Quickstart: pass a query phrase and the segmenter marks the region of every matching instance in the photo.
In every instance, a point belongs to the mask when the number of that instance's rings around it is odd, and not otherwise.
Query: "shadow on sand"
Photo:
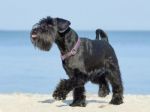
[[[104,104],[108,104],[109,103],[105,101],[93,100],[86,100],[87,105],[89,102],[89,104],[92,103]],[[70,106],[68,105],[72,103],[72,100],[63,100],[65,101],[61,101],[65,104],[57,105],[57,107],[59,107]],[[40,101],[38,102],[41,103],[49,103],[50,104],[55,102],[55,100],[53,99],[46,99],[48,100]]]
[[[52,103],[56,100],[52,99],[48,99],[43,101],[37,101],[40,103]]]

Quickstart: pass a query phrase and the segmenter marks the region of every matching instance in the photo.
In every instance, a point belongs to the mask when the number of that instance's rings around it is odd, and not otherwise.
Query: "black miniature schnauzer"
[[[86,99],[85,93],[85,89],[84,85],[89,81],[91,81],[91,82],[99,85],[99,91],[98,93],[100,97],[104,97],[109,94],[110,90],[109,89],[109,82],[111,85],[113,94],[110,103],[116,105],[123,103],[123,88],[120,70],[119,71],[119,66],[117,58],[114,50],[110,44],[109,44],[107,35],[104,31],[100,29],[96,30],[96,39],[94,40],[89,39],[85,38],[80,38],[77,34],[70,26],[71,23],[67,20],[59,18],[57,18],[48,17],[40,20],[39,23],[35,24],[31,32],[31,41],[33,45],[41,50],[45,51],[49,51],[52,46],[53,43],[55,42],[59,49],[61,54],[62,64],[69,78],[61,80],[53,94],[53,97],[57,100],[65,100],[68,93],[73,90],[73,102],[69,105],[72,106],[80,106],[85,107],[86,105],[85,99]]]

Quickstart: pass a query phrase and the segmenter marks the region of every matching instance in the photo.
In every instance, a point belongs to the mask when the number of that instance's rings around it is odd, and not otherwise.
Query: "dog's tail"
[[[108,39],[108,37],[106,33],[101,29],[97,29],[96,32],[96,40],[103,40],[109,42]]]

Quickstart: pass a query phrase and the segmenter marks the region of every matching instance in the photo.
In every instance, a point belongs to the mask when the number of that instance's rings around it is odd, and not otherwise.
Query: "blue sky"
[[[71,21],[71,27],[72,27],[77,30],[94,30],[99,27],[104,29],[107,30],[150,30],[150,0],[23,0],[0,0],[0,30],[30,30],[33,24],[37,22],[42,18],[48,16],[65,18]]]

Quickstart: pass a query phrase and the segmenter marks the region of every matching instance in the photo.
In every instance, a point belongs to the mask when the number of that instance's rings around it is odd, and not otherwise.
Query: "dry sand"
[[[105,98],[101,98],[96,95],[92,94],[88,94],[87,97],[87,106],[85,107],[72,107],[68,106],[72,99],[71,95],[64,101],[56,101],[50,96],[52,95],[31,94],[28,94],[16,93],[14,94],[0,94],[0,112],[150,112],[150,95],[125,95],[124,98],[124,104],[117,106],[108,104],[111,98],[111,95],[110,95]]]

